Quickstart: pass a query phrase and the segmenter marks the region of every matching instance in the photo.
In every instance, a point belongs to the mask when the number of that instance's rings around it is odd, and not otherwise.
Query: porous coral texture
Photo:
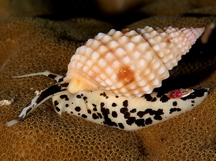
[[[116,129],[95,124],[74,116],[66,114],[60,116],[54,112],[51,100],[49,100],[27,116],[22,122],[11,127],[7,127],[5,124],[18,115],[21,110],[35,95],[35,91],[43,89],[55,83],[48,78],[41,76],[18,78],[11,78],[12,76],[26,74],[48,70],[60,74],[65,74],[67,70],[67,66],[76,48],[81,45],[89,38],[91,38],[99,32],[108,32],[113,26],[104,22],[92,19],[73,19],[65,21],[53,21],[40,18],[8,18],[0,22],[0,100],[9,100],[12,104],[0,106],[0,159],[6,161],[17,160],[15,161],[33,160],[48,161],[59,160],[72,160],[76,161],[91,160],[99,161],[110,160],[153,161],[170,160],[215,160],[216,156],[216,111],[215,107],[216,103],[216,69],[215,43],[216,35],[215,30],[211,35],[207,44],[201,44],[199,40],[194,46],[188,55],[184,56],[178,67],[176,67],[171,71],[172,84],[164,82],[166,88],[191,85],[197,87],[201,86],[211,88],[210,94],[203,103],[191,111],[175,118],[154,126],[134,132],[127,132]],[[146,25],[163,27],[171,25],[177,27],[200,27],[208,25],[215,17],[186,17],[188,18],[159,16],[140,21],[126,27],[134,28],[143,27]]]

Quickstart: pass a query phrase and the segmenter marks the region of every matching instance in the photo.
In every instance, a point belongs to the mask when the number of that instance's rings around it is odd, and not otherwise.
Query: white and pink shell
[[[160,87],[163,80],[169,77],[169,70],[176,66],[182,55],[186,54],[204,30],[204,28],[176,28],[170,27],[161,29],[157,28],[153,29],[152,27],[146,26],[146,28],[134,30],[127,29],[121,32],[113,29],[106,34],[100,33],[93,39],[89,39],[86,44],[78,48],[73,56],[72,55],[71,61],[68,66],[68,70],[65,81],[70,83],[68,89],[71,93],[77,93],[77,92],[103,89],[120,96],[133,97],[139,97],[144,94],[148,94],[152,92],[155,87]]]

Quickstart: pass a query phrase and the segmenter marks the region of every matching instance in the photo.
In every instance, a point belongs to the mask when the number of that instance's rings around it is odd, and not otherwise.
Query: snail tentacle
[[[46,70],[42,72],[33,73],[24,75],[16,76],[12,76],[12,78],[19,78],[32,76],[43,75],[48,77],[56,81],[56,82],[60,82],[58,83],[62,82],[65,76],[60,75],[55,73],[53,73],[47,70]]]
[[[18,117],[13,120],[9,122],[7,122],[7,126],[12,126],[23,120],[26,116],[28,114],[35,109],[41,104],[47,100],[55,95],[55,94],[60,93],[63,91],[67,90],[68,83],[62,83],[60,84],[56,84],[47,88],[43,90],[32,99],[21,112],[18,116]]]

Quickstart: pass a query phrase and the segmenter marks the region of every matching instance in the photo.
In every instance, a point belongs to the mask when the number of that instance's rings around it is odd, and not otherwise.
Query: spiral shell
[[[89,39],[86,44],[78,48],[73,56],[72,55],[71,61],[68,66],[68,71],[64,81],[69,82],[68,90],[72,93],[76,93],[82,91],[88,91],[101,89],[112,92],[116,95],[130,97],[139,97],[144,94],[148,94],[152,92],[155,87],[160,87],[163,80],[169,77],[169,70],[176,66],[182,55],[186,54],[204,30],[204,28],[177,28],[169,27],[161,29],[157,28],[153,29],[152,27],[146,26],[145,28],[134,30],[127,29],[121,32],[113,29],[106,34],[100,33],[93,39]]]

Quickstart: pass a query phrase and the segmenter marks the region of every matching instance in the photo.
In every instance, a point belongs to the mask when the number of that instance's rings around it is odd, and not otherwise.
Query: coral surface
[[[215,160],[216,156],[216,80],[216,67],[215,44],[216,34],[215,29],[210,36],[209,40],[205,45],[198,41],[187,55],[183,56],[183,60],[172,70],[170,79],[164,82],[164,88],[186,87],[191,86],[196,87],[201,86],[211,88],[210,94],[205,101],[193,110],[175,118],[154,126],[133,132],[128,132],[99,125],[89,122],[75,116],[66,114],[60,116],[54,112],[50,99],[33,112],[28,115],[24,121],[11,127],[7,127],[5,124],[18,115],[22,108],[34,97],[35,93],[55,83],[47,77],[40,76],[21,78],[12,78],[12,76],[26,74],[48,70],[63,75],[66,73],[68,64],[77,47],[82,45],[89,38],[91,38],[99,32],[106,32],[114,26],[110,23],[104,22],[90,18],[74,18],[66,20],[56,21],[43,18],[36,18],[34,14],[27,17],[27,12],[23,12],[25,16],[19,17],[12,17],[16,11],[16,7],[12,8],[8,1],[7,0],[0,8],[0,100],[7,100],[11,103],[0,105],[0,159],[5,161],[18,160],[47,160],[72,160],[76,161],[81,160],[134,160],[138,161],[147,160]],[[184,4],[185,10],[179,9],[182,12],[195,14],[200,13],[205,15],[193,16],[159,16],[146,18],[127,26],[132,29],[137,27],[141,28],[147,25],[154,27],[158,26],[163,27],[172,25],[176,27],[200,27],[205,26],[216,19],[210,9],[207,16],[206,8],[211,6],[213,8],[215,4],[209,2],[209,6],[204,5],[201,1],[197,1],[196,9],[190,7],[195,5],[188,0]],[[51,13],[48,9],[43,6],[44,14]],[[151,6],[155,6],[157,1],[153,1]],[[17,6],[19,13],[21,9]],[[150,11],[153,13],[155,7]],[[171,0],[169,4],[173,4]],[[42,13],[43,11],[34,13]],[[155,11],[156,16],[158,11]]]

